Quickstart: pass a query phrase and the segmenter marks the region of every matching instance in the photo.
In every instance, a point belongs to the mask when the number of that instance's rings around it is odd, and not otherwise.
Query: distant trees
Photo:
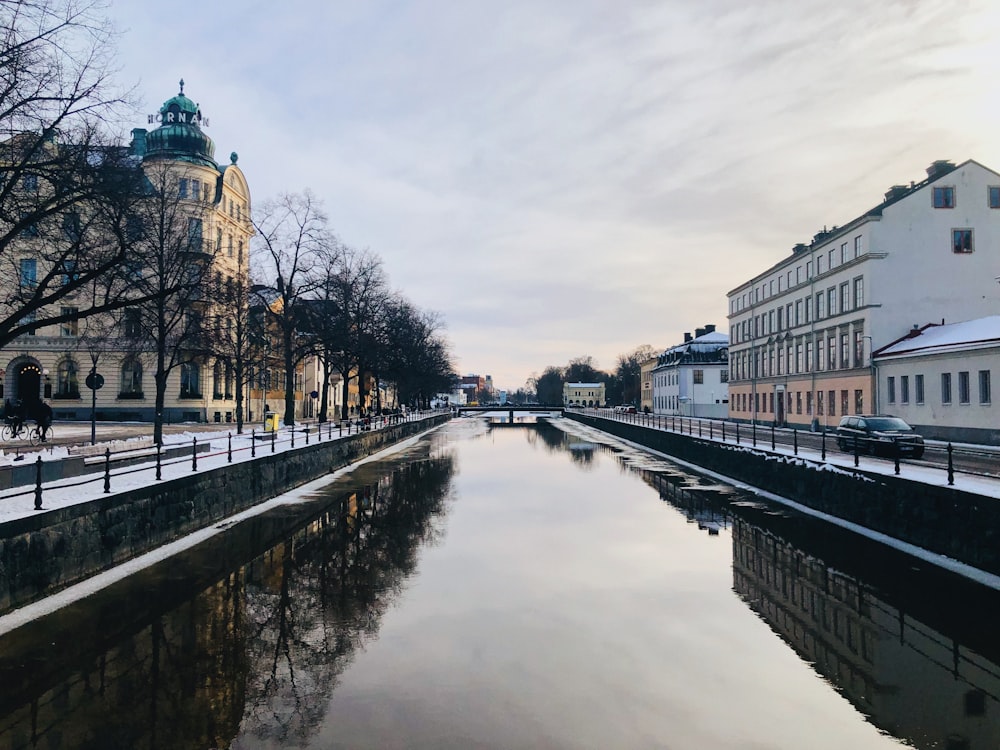
[[[619,355],[616,369],[613,374],[597,369],[592,356],[583,356],[572,359],[565,367],[548,366],[541,376],[529,380],[527,387],[528,392],[533,387],[537,395],[537,400],[543,404],[562,404],[563,386],[566,382],[601,383],[605,384],[605,398],[609,404],[628,403],[638,405],[641,398],[641,365],[656,354],[658,350],[647,343],[625,354]]]

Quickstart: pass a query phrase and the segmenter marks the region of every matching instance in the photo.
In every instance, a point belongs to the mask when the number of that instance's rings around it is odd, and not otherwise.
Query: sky
[[[312,192],[322,201],[332,229],[344,243],[379,254],[393,286],[421,308],[441,313],[459,374],[492,375],[496,387],[514,391],[549,367],[590,355],[599,369],[614,370],[618,357],[645,343],[664,350],[706,323],[728,332],[726,293],[778,261],[825,226],[843,225],[880,202],[889,186],[923,180],[932,160],[975,161],[1000,171],[1000,6],[993,0],[908,0],[819,2],[815,0],[604,0],[434,1],[259,0],[153,3],[111,0],[107,12],[119,29],[119,81],[134,86],[145,113],[156,112],[185,79],[185,93],[202,106],[221,164],[235,150],[257,205],[282,193]]]

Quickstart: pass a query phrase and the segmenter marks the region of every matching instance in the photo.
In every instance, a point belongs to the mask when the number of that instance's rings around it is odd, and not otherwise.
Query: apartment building
[[[730,335],[729,416],[743,420],[759,420],[803,427],[835,426],[842,415],[869,413],[878,409],[872,353],[928,320],[965,320],[987,316],[998,309],[1000,293],[1000,174],[972,160],[956,165],[947,161],[934,161],[922,182],[891,186],[877,206],[845,224],[818,232],[809,244],[796,244],[789,256],[728,292]]]
[[[725,418],[728,412],[729,338],[726,334],[716,331],[715,325],[709,325],[696,329],[694,336],[690,333],[684,333],[684,342],[666,350],[657,358],[657,365],[652,369],[653,410],[654,414],[693,416],[711,418]]]

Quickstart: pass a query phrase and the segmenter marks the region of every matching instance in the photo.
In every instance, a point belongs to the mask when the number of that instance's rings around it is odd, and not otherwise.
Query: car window
[[[892,417],[880,417],[867,420],[870,428],[874,430],[890,430],[909,431],[912,429],[903,419]]]

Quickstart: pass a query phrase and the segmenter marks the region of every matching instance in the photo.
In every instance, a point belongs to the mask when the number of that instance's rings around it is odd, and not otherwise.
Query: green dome
[[[184,81],[180,80],[180,93],[165,102],[159,111],[161,125],[146,136],[146,158],[169,158],[189,161],[210,166],[217,166],[214,159],[214,141],[201,130],[202,115],[199,106],[183,93]]]

